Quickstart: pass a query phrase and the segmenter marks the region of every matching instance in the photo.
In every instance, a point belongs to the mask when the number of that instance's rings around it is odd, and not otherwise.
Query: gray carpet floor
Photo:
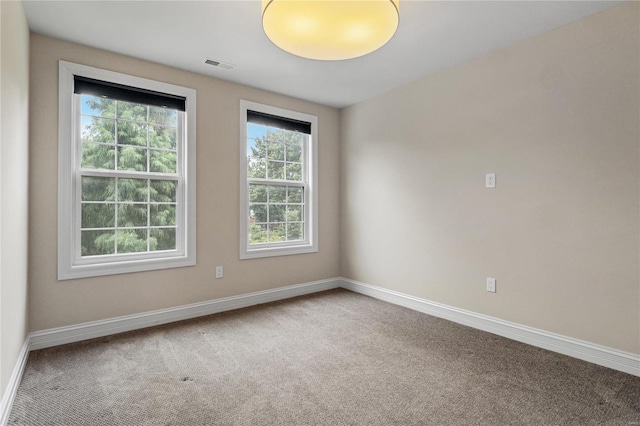
[[[516,342],[344,290],[331,291],[108,337],[32,352],[8,422],[12,425],[454,425],[640,425],[640,378]]]

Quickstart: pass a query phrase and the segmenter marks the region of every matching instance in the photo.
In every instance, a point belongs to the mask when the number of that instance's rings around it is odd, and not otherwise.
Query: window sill
[[[174,257],[169,257],[139,260],[114,262],[99,264],[77,265],[73,265],[69,267],[63,267],[66,265],[59,265],[58,271],[58,280],[65,280],[100,276],[130,273],[182,267],[193,266],[196,264],[195,256],[178,256]]]
[[[319,252],[316,245],[303,245],[301,246],[275,247],[253,248],[240,253],[240,260],[259,258],[293,255]]]

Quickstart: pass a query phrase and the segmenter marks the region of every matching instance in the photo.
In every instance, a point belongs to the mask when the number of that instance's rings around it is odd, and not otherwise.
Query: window
[[[58,279],[67,279],[195,265],[195,90],[67,62],[59,61],[59,168]]]
[[[317,252],[317,117],[310,115],[241,100],[241,180],[240,259]]]

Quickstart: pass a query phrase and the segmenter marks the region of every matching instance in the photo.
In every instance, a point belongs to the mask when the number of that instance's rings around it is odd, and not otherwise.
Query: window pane
[[[296,181],[301,181],[302,179],[302,169],[301,164],[297,163],[286,163],[286,178],[287,180]]]
[[[116,198],[114,197],[115,189],[115,178],[114,178],[84,176],[81,178],[82,182],[82,201],[112,201]]]
[[[149,143],[150,147],[154,148],[158,148],[176,150],[176,144],[177,132],[175,128],[171,128],[158,126],[149,126]]]
[[[294,131],[287,131],[286,143],[291,144],[298,145],[302,144],[305,134],[300,132]]]
[[[263,179],[266,178],[266,161],[258,159],[252,157],[248,157],[248,167],[247,174],[249,178]]]
[[[267,175],[269,179],[280,180],[284,180],[284,163],[282,162],[269,161],[268,164],[268,173]]]
[[[151,251],[162,250],[176,250],[175,228],[156,228],[151,230],[150,247]]]
[[[117,231],[117,249],[118,253],[128,253],[147,252],[147,229],[121,229]]]
[[[295,162],[301,162],[302,142],[300,136],[300,141],[294,142],[290,142],[286,144],[286,161]]]
[[[142,124],[124,121],[118,121],[118,144],[126,145],[147,146],[147,128],[146,124]]]
[[[266,136],[266,132],[267,130],[265,126],[257,124],[252,123],[248,123],[247,126],[247,137],[250,138],[263,138]]]
[[[129,146],[122,147],[118,147],[118,170],[137,171],[147,171],[147,150],[144,148],[136,148]]]
[[[115,147],[110,145],[100,145],[98,144],[89,143],[85,144],[82,144],[82,158],[81,167],[87,169],[104,169],[113,170],[115,167]]]
[[[177,117],[178,111],[166,108],[150,106],[149,113],[149,122],[155,124],[159,124],[171,127],[177,127]]]
[[[285,186],[269,186],[269,202],[272,203],[282,203],[286,202],[286,193],[287,187]]]
[[[151,180],[150,183],[151,190],[150,191],[150,200],[153,202],[176,202],[176,188],[177,182],[172,180]]]
[[[159,205],[151,205],[150,208],[151,217],[150,224],[152,226],[170,226],[176,224],[176,210],[174,205],[166,204],[161,204]]]
[[[277,222],[284,222],[285,220],[285,205],[271,205],[270,203],[269,208],[269,221],[270,223]]]
[[[86,114],[98,116],[108,117],[115,118],[115,101],[111,99],[97,97],[86,95],[81,95],[81,114]]]
[[[252,204],[249,206],[250,210],[250,217],[254,223],[267,223],[267,204]]]
[[[81,140],[85,142],[98,142],[111,144],[115,143],[115,120],[92,117],[83,115],[81,118]]]
[[[298,222],[302,221],[302,206],[298,205],[290,205],[288,206],[287,207],[287,222]]]
[[[102,230],[98,231],[81,231],[81,255],[84,256],[105,255],[112,254],[115,252],[115,230]]]
[[[147,122],[147,111],[148,107],[145,105],[133,103],[122,101],[117,101],[117,119],[131,120],[141,122]]]
[[[291,187],[283,185],[259,185],[249,184],[249,244],[283,241],[295,241],[303,239],[304,214],[303,187]],[[268,198],[268,204],[262,201]],[[266,222],[268,226],[262,226]],[[261,202],[254,202],[256,199]]]
[[[169,173],[177,173],[177,156],[176,152],[166,151],[162,151],[150,150],[150,172]]]
[[[263,243],[268,241],[267,234],[268,233],[266,224],[257,225],[255,224],[250,224],[250,228],[249,243],[252,244],[259,243]]]
[[[277,141],[271,141],[271,139],[268,143],[267,152],[267,158],[270,160],[275,160],[284,161],[284,143]]]
[[[288,187],[288,203],[302,203],[303,197],[303,188],[301,187]]]
[[[114,226],[115,218],[115,204],[111,203],[82,203],[81,210],[82,208],[82,213],[81,228],[105,228]]]
[[[285,224],[269,224],[268,227],[269,232],[268,241],[273,242],[286,241],[285,228]]]
[[[267,185],[261,185],[249,184],[249,202],[267,202]]]
[[[288,223],[287,226],[287,240],[290,241],[300,240],[304,239],[302,223]]]
[[[148,198],[148,183],[147,179],[118,178],[118,201],[139,202],[147,202]]]
[[[247,151],[246,151],[248,156],[256,159],[263,158],[264,158],[264,154],[261,158],[261,153],[258,147],[256,140],[252,139],[253,138],[248,138],[247,141]]]
[[[130,227],[147,226],[147,204],[118,204],[118,216],[117,223],[118,227]]]

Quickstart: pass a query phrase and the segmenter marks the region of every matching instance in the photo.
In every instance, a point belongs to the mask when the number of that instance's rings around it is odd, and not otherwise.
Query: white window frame
[[[193,89],[59,60],[59,113],[58,204],[58,279],[62,280],[196,265],[196,99],[196,91]],[[79,111],[80,105],[74,96],[74,79],[76,75],[179,96],[186,98],[185,120],[179,120],[178,131],[182,131],[184,144],[177,147],[178,167],[176,197],[177,206],[184,206],[176,209],[176,250],[116,255],[81,257],[79,248],[81,211],[80,206],[80,165],[81,151]],[[124,177],[142,177],[135,172],[117,172]],[[83,175],[91,175],[90,171],[84,170]]]
[[[318,252],[318,171],[317,162],[318,143],[317,116],[284,109],[245,100],[240,100],[240,259],[247,259]],[[249,244],[249,228],[248,224],[249,210],[249,182],[247,174],[247,110],[259,112],[290,119],[311,123],[311,133],[308,138],[308,142],[303,149],[304,162],[303,169],[304,203],[304,240],[272,243],[263,243],[253,246]]]

